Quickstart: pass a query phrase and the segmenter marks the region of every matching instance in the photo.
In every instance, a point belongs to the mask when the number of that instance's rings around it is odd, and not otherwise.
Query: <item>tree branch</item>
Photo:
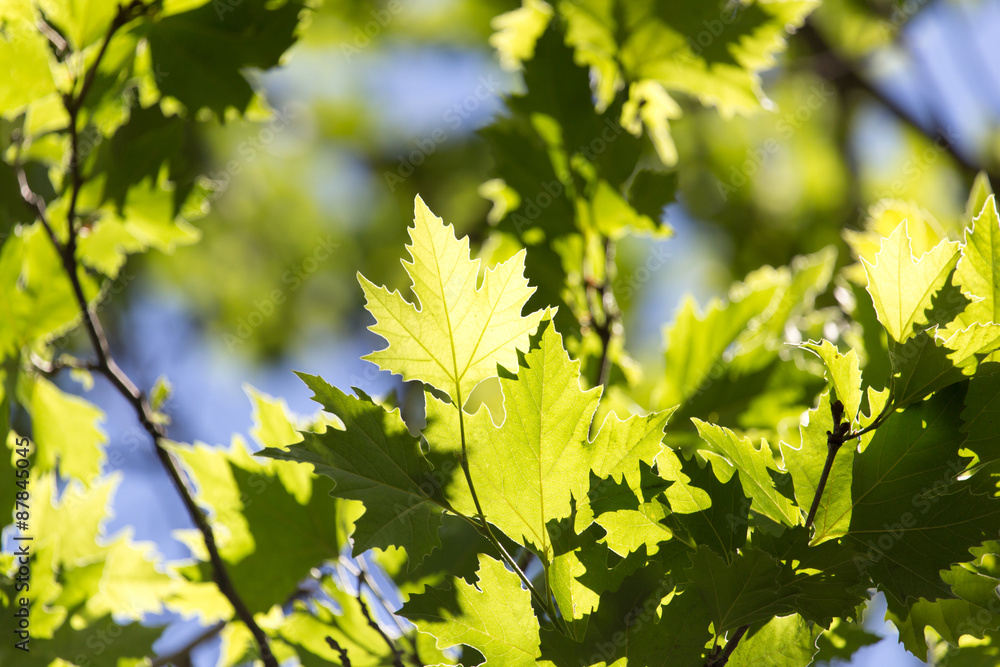
[[[326,636],[325,639],[328,645],[340,655],[342,667],[352,667],[346,650],[331,636]]]
[[[862,436],[876,429],[884,423],[893,412],[893,405],[891,399],[871,424],[855,432],[850,432],[850,421],[843,421],[844,413],[844,407],[841,401],[837,400],[831,403],[831,410],[833,418],[833,431],[827,431],[828,454],[824,466],[805,525],[807,529],[812,526],[823,493],[829,477],[836,454],[844,443]]]
[[[98,316],[90,306],[82,286],[76,254],[76,203],[83,183],[78,137],[78,115],[113,35],[123,26],[150,8],[139,0],[132,0],[131,4],[120,7],[76,96],[69,94],[62,99],[70,117],[69,130],[71,142],[69,167],[72,192],[67,217],[67,241],[61,244],[48,219],[45,203],[30,187],[22,166],[18,164],[16,168],[22,199],[37,211],[40,220],[61,260],[81,312],[82,322],[97,357],[94,369],[107,378],[116,389],[132,406],[142,426],[151,437],[157,457],[181,498],[191,519],[203,537],[213,570],[213,580],[232,606],[238,618],[247,626],[258,645],[261,657],[266,667],[278,667],[278,663],[270,649],[269,640],[234,587],[216,543],[214,533],[205,515],[194,500],[194,495],[180,471],[179,466],[164,446],[165,430],[157,421],[144,395],[115,362]]]
[[[889,97],[860,73],[858,67],[839,55],[834,48],[808,19],[798,32],[812,47],[814,52],[827,60],[827,67],[817,67],[823,77],[831,81],[838,80],[840,84],[865,92],[891,113],[904,124],[922,134],[950,155],[957,164],[969,173],[974,174],[980,171],[986,171],[992,182],[999,182],[997,172],[966,156],[954,143],[947,130],[939,125],[927,128],[907,109]]]
[[[601,354],[598,362],[596,382],[594,386],[606,386],[610,378],[611,365],[610,348],[612,340],[620,324],[621,314],[614,296],[613,287],[613,278],[615,271],[615,245],[613,240],[607,237],[602,237],[605,264],[604,269],[604,279],[599,283],[591,279],[585,279],[587,289],[589,293],[587,301],[590,312],[591,325],[601,340]],[[600,302],[600,312],[595,307],[595,302]]]
[[[393,665],[396,667],[405,667],[402,659],[403,655],[395,643],[385,632],[379,624],[375,621],[370,612],[362,594],[362,585],[367,583],[367,577],[363,571],[359,571],[357,579],[357,588],[358,592],[357,597],[360,608],[369,626],[373,628],[381,637],[390,649],[393,655]],[[369,584],[369,586],[374,596],[374,591]]]
[[[706,663],[705,667],[724,667],[742,639],[749,629],[750,625],[745,625],[738,628],[733,635],[727,642],[725,646],[721,651],[714,654]]]
[[[189,657],[190,652],[195,648],[205,642],[211,639],[223,630],[227,624],[225,621],[220,621],[215,624],[207,628],[176,650],[170,653],[156,658],[151,661],[150,667],[164,667],[175,663]]]

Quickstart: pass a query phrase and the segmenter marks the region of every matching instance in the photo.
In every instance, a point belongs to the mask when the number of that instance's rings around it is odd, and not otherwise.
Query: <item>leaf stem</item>
[[[479,526],[484,537],[491,542],[498,551],[505,562],[520,579],[539,605],[549,613],[555,622],[556,614],[549,601],[540,595],[515,560],[508,552],[493,532],[491,527],[487,520],[473,482],[468,461],[468,454],[464,420],[464,414],[461,389],[456,382],[456,407],[459,413],[459,418],[461,449],[461,464],[479,520]]]

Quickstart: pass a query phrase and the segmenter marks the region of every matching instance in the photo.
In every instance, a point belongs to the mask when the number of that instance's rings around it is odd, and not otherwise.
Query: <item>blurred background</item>
[[[434,212],[480,245],[487,239],[490,203],[478,191],[493,175],[491,158],[478,131],[503,111],[503,96],[522,89],[520,73],[503,70],[489,41],[492,17],[520,5],[506,0],[402,0],[394,2],[327,0],[311,15],[282,67],[251,75],[271,106],[252,120],[228,120],[205,126],[194,139],[210,183],[211,212],[194,222],[203,239],[168,256],[153,253],[131,258],[119,280],[129,285],[106,303],[102,314],[123,368],[142,387],[165,374],[175,389],[167,405],[172,440],[224,444],[250,428],[251,412],[243,382],[285,400],[299,414],[314,413],[308,392],[290,369],[321,375],[332,384],[384,395],[397,381],[358,358],[384,344],[370,332],[356,273],[393,288],[407,286],[399,261],[418,192]],[[844,229],[859,229],[870,205],[885,197],[918,202],[928,216],[946,223],[964,216],[965,199],[976,171],[994,172],[1000,155],[1000,67],[995,36],[1000,33],[1000,2],[831,0],[817,10],[762,79],[771,108],[750,117],[724,117],[717,110],[680,99],[685,114],[672,123],[680,164],[677,201],[663,212],[676,234],[666,240],[632,235],[619,242],[615,290],[623,309],[627,350],[650,377],[662,366],[662,330],[686,292],[703,303],[758,266],[787,264],[793,256],[839,243]],[[129,408],[101,382],[89,398],[107,411],[109,468],[125,471],[109,531],[132,524],[136,539],[155,541],[168,559],[189,555],[169,532],[189,525]],[[920,665],[898,645],[890,627],[882,622],[885,601],[874,599],[865,626],[884,635],[884,641],[858,651],[851,665]],[[179,620],[161,640],[163,651],[197,630]],[[196,650],[205,659],[218,649],[210,641]]]

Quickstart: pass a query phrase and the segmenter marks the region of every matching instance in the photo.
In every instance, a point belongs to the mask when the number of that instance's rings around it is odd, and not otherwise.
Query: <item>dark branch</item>
[[[998,176],[996,172],[968,157],[955,145],[947,130],[939,125],[926,127],[907,109],[888,96],[861,74],[857,66],[839,55],[835,49],[808,20],[798,32],[812,47],[815,53],[826,60],[826,66],[817,68],[824,77],[838,85],[863,91],[874,99],[904,124],[922,134],[950,155],[953,160],[971,175],[981,171],[986,171],[991,181],[998,182]]]
[[[615,271],[615,243],[609,238],[603,238],[603,246],[605,263],[604,270],[604,280],[598,283],[588,278],[586,285],[589,293],[587,301],[590,309],[589,313],[591,325],[601,342],[601,354],[598,360],[596,386],[606,386],[610,378],[611,367],[610,348],[614,337],[620,327],[621,314],[613,293],[613,278]],[[595,308],[595,302],[599,302],[600,309]]]
[[[360,608],[369,625],[378,633],[390,649],[393,655],[393,665],[396,667],[405,667],[402,653],[391,638],[385,632],[372,616],[364,600],[362,593],[362,586],[366,580],[366,576],[360,575],[357,580],[358,595],[357,596]]]
[[[278,667],[278,662],[271,652],[269,640],[234,587],[217,546],[214,534],[204,514],[195,502],[193,492],[180,472],[179,466],[164,446],[165,430],[157,421],[145,396],[117,364],[112,356],[99,318],[88,302],[81,283],[76,252],[76,204],[83,181],[80,165],[78,134],[78,115],[113,35],[123,26],[150,9],[139,0],[134,0],[128,5],[120,7],[77,94],[64,96],[63,103],[70,117],[69,130],[71,140],[69,169],[72,191],[67,217],[67,241],[61,243],[48,219],[44,200],[31,190],[21,165],[16,166],[22,199],[37,211],[40,220],[61,260],[81,312],[82,322],[97,357],[93,370],[103,375],[132,406],[140,422],[152,439],[157,457],[181,498],[191,519],[203,537],[212,566],[214,581],[233,607],[237,617],[247,626],[258,645],[265,667]]]
[[[876,429],[884,423],[894,412],[892,401],[888,402],[885,407],[872,423],[858,431],[850,432],[850,421],[844,421],[844,405],[838,400],[831,403],[831,409],[834,427],[833,431],[827,431],[828,454],[805,525],[807,529],[811,527],[815,518],[836,454],[844,443],[858,438]]]
[[[727,642],[725,646],[720,652],[713,655],[706,663],[705,667],[724,667],[742,639],[749,629],[750,625],[745,625],[738,628],[733,635]]]
[[[164,667],[188,659],[191,651],[198,646],[211,639],[223,630],[227,624],[224,620],[210,626],[173,652],[156,658],[151,661],[150,667]]]
[[[352,667],[346,650],[331,636],[327,636],[325,639],[329,646],[340,654],[342,667]]]

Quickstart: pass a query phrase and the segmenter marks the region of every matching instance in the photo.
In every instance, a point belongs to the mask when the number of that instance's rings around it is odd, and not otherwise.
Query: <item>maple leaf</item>
[[[930,308],[933,297],[944,285],[959,259],[958,243],[944,239],[917,260],[912,254],[905,221],[899,224],[888,238],[883,239],[880,251],[875,256],[875,262],[871,263],[862,256],[862,262],[868,277],[867,289],[871,297],[879,320],[893,340],[901,343],[914,335],[913,326],[929,323],[925,311]]]
[[[328,428],[322,433],[303,433],[304,439],[283,449],[270,446],[258,454],[276,459],[312,463],[316,471],[333,479],[337,483],[331,493],[342,498],[362,501],[366,511],[357,519],[353,536],[355,555],[373,547],[386,548],[397,546],[405,548],[413,564],[418,563],[440,543],[441,510],[446,505],[429,494],[427,484],[433,479],[431,467],[420,451],[420,442],[410,434],[397,409],[388,411],[358,389],[359,397],[348,395],[318,377],[300,373],[300,377],[314,392],[314,399],[322,405],[324,410],[338,417],[344,425],[344,429]]]
[[[402,263],[411,279],[416,303],[407,302],[400,294],[375,285],[359,274],[359,279],[367,300],[366,308],[377,320],[369,329],[387,340],[390,346],[363,357],[408,380],[419,380],[445,392],[460,406],[480,380],[496,375],[496,366],[513,367],[517,364],[516,350],[527,348],[529,337],[542,318],[542,310],[523,316],[522,309],[534,291],[524,277],[524,251],[486,271],[481,286],[477,287],[480,259],[470,260],[468,239],[456,240],[453,228],[434,215],[418,196],[416,200],[414,225],[410,230],[411,245],[407,246],[413,261]]]
[[[741,437],[729,429],[711,424],[692,418],[702,439],[714,447],[715,452],[723,455],[737,469],[743,489],[752,500],[752,508],[776,521],[791,526],[797,525],[800,519],[795,505],[778,491],[768,470],[779,470],[766,441],[762,441],[760,449],[756,448],[748,437]],[[713,464],[718,462],[713,457]]]
[[[483,665],[502,665],[512,667],[533,667],[539,655],[539,624],[531,608],[530,593],[521,587],[518,578],[501,563],[481,554],[479,560],[478,582],[474,586],[457,579],[453,585],[455,589],[429,588],[424,592],[411,597],[401,610],[402,615],[415,623],[420,630],[437,638],[437,646],[443,649],[463,644],[476,648],[486,659]]]
[[[975,218],[971,229],[966,229],[961,258],[956,265],[955,281],[967,295],[975,298],[957,318],[956,322],[963,327],[977,323],[1000,323],[1000,218],[997,213],[995,196],[991,194],[986,200],[980,214]]]
[[[549,521],[571,516],[571,498],[584,499],[589,488],[591,471],[600,478],[625,479],[632,488],[639,487],[639,461],[651,465],[662,448],[663,430],[673,410],[621,420],[610,412],[593,440],[587,439],[602,389],[580,390],[580,362],[570,359],[563,346],[561,337],[549,323],[542,333],[538,346],[523,357],[516,378],[499,378],[505,399],[506,419],[498,428],[484,409],[467,419],[470,473],[489,520],[513,539],[530,541],[550,559],[550,544],[546,526]]]

